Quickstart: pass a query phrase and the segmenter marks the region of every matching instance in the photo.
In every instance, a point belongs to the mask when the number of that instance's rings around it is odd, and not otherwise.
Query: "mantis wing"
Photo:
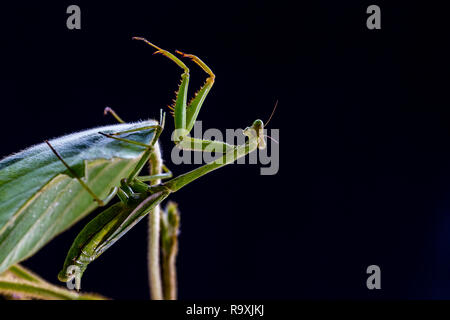
[[[70,175],[64,166],[46,144],[39,144],[0,161],[0,274],[12,265],[27,258],[36,252],[54,237],[94,210],[98,205],[76,179]],[[87,184],[99,198],[104,198],[111,192],[112,188],[120,184],[120,180],[128,175],[134,168],[145,150],[144,147],[119,141],[102,136],[98,132],[112,133],[156,124],[153,120],[132,124],[123,124],[97,128],[65,136],[50,141],[65,160]],[[150,142],[154,134],[154,130],[145,130],[127,134],[122,137],[145,144]]]

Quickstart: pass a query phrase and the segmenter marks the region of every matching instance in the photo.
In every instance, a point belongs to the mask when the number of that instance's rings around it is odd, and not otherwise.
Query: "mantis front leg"
[[[160,48],[147,40],[138,36],[132,39],[141,40],[158,50],[154,53],[159,53],[165,56],[177,64],[184,71],[181,76],[181,81],[176,96],[174,104],[170,108],[174,117],[175,126],[174,139],[175,144],[180,148],[186,150],[201,151],[210,150],[223,153],[233,150],[235,146],[219,141],[204,140],[188,137],[194,125],[204,101],[215,81],[215,76],[211,69],[197,56],[176,51],[179,54],[190,59],[204,70],[209,75],[205,82],[187,105],[187,98],[188,86],[190,77],[189,73],[189,69],[181,60],[171,53],[165,50]]]

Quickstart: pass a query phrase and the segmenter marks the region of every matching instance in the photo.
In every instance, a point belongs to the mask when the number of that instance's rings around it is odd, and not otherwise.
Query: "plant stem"
[[[0,278],[0,293],[5,294],[22,294],[27,297],[50,300],[105,300],[105,298],[94,294],[81,294],[43,282],[37,283],[18,279]]]
[[[15,265],[11,266],[8,270],[10,273],[16,277],[26,281],[38,283],[42,283],[46,281],[31,271],[24,267],[18,264]]]
[[[158,205],[150,212],[149,217],[148,259],[148,271],[150,290],[151,299],[156,300],[162,300],[163,296],[160,263],[160,206]],[[150,175],[161,174],[162,170],[162,162],[160,149],[158,144],[155,144],[154,151],[149,158],[150,168]],[[160,183],[160,180],[156,180],[154,184]]]
[[[162,217],[161,222],[162,256],[163,262],[162,262],[164,294],[164,299],[169,300],[177,300],[177,286],[176,263],[176,259],[178,251],[178,237],[180,222],[180,215],[176,203],[170,201],[167,205]]]
[[[164,258],[162,269],[163,267],[164,287],[164,300],[177,300],[177,288],[176,269],[175,267],[176,255],[170,255]]]

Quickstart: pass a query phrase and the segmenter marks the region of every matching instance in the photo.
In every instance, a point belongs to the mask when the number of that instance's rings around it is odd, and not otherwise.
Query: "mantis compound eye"
[[[264,125],[263,121],[259,119],[258,119],[254,121],[253,126],[256,130],[263,129]]]

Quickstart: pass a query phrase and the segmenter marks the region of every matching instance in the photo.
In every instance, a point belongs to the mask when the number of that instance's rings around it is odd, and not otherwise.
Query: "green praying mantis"
[[[221,157],[196,169],[173,178],[171,173],[164,165],[164,172],[148,176],[139,175],[143,168],[159,149],[158,140],[165,126],[165,113],[161,112],[159,122],[152,120],[126,124],[112,109],[106,108],[104,113],[111,113],[120,123],[116,125],[104,126],[68,135],[39,144],[0,160],[0,273],[35,253],[53,238],[95,209],[108,203],[117,195],[120,201],[106,209],[89,222],[77,236],[68,252],[63,268],[57,277],[62,281],[70,281],[76,277],[78,289],[80,279],[88,264],[97,258],[172,193],[177,191],[189,183],[210,172],[233,162],[258,148],[262,149],[266,147],[263,131],[264,125],[261,120],[257,120],[243,131],[247,139],[243,145],[231,145],[224,142],[198,139],[189,136],[204,101],[214,83],[215,75],[207,65],[196,56],[175,51],[185,58],[189,58],[208,74],[207,80],[188,104],[187,97],[189,78],[189,69],[177,56],[155,45],[143,38],[136,37],[132,39],[143,41],[183,69],[181,80],[172,109],[175,125],[174,142],[180,149],[201,151],[214,150],[223,153]],[[151,184],[161,179],[165,182]]]

